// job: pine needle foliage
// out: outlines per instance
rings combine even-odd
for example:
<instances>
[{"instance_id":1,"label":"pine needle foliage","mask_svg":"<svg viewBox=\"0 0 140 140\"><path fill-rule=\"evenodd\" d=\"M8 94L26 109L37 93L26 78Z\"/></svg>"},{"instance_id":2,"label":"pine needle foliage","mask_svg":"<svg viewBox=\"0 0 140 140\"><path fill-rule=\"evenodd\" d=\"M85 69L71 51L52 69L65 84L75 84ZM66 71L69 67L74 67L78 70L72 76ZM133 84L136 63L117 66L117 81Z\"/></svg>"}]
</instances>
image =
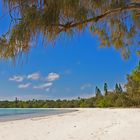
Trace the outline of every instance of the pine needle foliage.
<instances>
[{"instance_id":1,"label":"pine needle foliage","mask_svg":"<svg viewBox=\"0 0 140 140\"><path fill-rule=\"evenodd\" d=\"M80 32L88 28L93 35L97 35L100 41L101 47L108 47L112 46L121 52L124 58L128 58L130 54L131 46L137 46L136 51L139 51L139 43L140 17L140 4L139 0L2 0L4 9L8 11L11 19L11 23L7 33L0 37L0 57L8 59L9 58L15 58L21 53L27 53L30 49L33 42L37 42L38 37L41 36L44 43L54 41L64 33L68 35L75 32Z\"/></svg>"}]
</instances>

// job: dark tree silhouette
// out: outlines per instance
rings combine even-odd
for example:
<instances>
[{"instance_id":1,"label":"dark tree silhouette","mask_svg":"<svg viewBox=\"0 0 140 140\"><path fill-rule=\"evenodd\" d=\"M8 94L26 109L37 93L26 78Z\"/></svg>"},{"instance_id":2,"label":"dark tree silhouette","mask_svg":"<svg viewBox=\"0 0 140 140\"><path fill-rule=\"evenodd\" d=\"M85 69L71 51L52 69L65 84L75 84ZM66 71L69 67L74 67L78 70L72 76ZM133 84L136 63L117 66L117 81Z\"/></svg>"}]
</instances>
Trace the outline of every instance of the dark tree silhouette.
<instances>
[{"instance_id":1,"label":"dark tree silhouette","mask_svg":"<svg viewBox=\"0 0 140 140\"><path fill-rule=\"evenodd\" d=\"M95 92L96 97L101 97L102 96L101 91L96 85Z\"/></svg>"},{"instance_id":2,"label":"dark tree silhouette","mask_svg":"<svg viewBox=\"0 0 140 140\"><path fill-rule=\"evenodd\" d=\"M120 83L119 86L119 92L122 93L123 91L123 89Z\"/></svg>"},{"instance_id":3,"label":"dark tree silhouette","mask_svg":"<svg viewBox=\"0 0 140 140\"><path fill-rule=\"evenodd\" d=\"M104 85L104 92L106 96L108 93L108 86L106 82Z\"/></svg>"}]
</instances>

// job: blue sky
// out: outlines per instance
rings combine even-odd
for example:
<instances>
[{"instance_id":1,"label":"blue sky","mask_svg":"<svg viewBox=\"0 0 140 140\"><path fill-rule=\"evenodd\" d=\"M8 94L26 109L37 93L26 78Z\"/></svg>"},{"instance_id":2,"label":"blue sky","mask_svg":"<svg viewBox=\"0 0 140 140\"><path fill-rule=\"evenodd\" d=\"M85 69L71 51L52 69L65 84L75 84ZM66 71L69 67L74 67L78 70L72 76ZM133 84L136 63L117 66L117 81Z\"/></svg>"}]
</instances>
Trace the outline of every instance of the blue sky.
<instances>
[{"instance_id":1,"label":"blue sky","mask_svg":"<svg viewBox=\"0 0 140 140\"><path fill-rule=\"evenodd\" d=\"M23 64L19 63L15 65L10 61L0 60L0 100L7 99L13 100L16 96L21 99L56 99L60 98L62 99L67 98L69 99L79 97L89 97L94 95L95 88L96 84L102 91L104 82L108 82L109 89L113 89L116 83L125 84L126 80L126 74L128 74L135 68L138 63L138 57L133 54L129 60L123 60L118 52L113 48L108 48L100 49L99 45L100 43L97 37L92 36L88 31L86 31L80 34L76 34L74 37L70 38L64 35L58 40L57 39L53 47L50 43L45 49L39 41L37 48L32 47L29 52L28 56L24 57ZM0 20L0 35L7 30L8 24L8 16Z\"/></svg>"}]
</instances>

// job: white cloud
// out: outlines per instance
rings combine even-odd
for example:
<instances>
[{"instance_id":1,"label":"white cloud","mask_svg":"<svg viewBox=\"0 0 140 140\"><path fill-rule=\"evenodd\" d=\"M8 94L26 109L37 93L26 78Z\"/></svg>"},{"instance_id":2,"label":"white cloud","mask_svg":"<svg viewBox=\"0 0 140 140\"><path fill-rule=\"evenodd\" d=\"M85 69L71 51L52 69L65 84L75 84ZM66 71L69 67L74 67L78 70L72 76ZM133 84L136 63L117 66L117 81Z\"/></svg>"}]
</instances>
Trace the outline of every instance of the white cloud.
<instances>
[{"instance_id":1,"label":"white cloud","mask_svg":"<svg viewBox=\"0 0 140 140\"><path fill-rule=\"evenodd\" d=\"M49 73L47 77L46 77L43 79L47 81L48 82L41 84L32 86L33 89L39 89L49 91L51 86L52 86L54 81L60 78L60 75L56 73ZM34 82L34 80L39 80L38 81L38 83L41 79L41 76L39 72L37 72L23 76L18 75L20 76L18 76L16 75L9 78L10 81L22 82L23 80L30 81L28 80L33 80L32 82ZM26 89L26 88L30 87L31 83L29 82L24 83L18 84L18 88L22 89Z\"/></svg>"},{"instance_id":2,"label":"white cloud","mask_svg":"<svg viewBox=\"0 0 140 140\"><path fill-rule=\"evenodd\" d=\"M45 89L48 93L50 90L50 88Z\"/></svg>"},{"instance_id":3,"label":"white cloud","mask_svg":"<svg viewBox=\"0 0 140 140\"><path fill-rule=\"evenodd\" d=\"M32 84L29 83L25 84L21 84L17 87L23 89L29 88L28 87Z\"/></svg>"},{"instance_id":4,"label":"white cloud","mask_svg":"<svg viewBox=\"0 0 140 140\"><path fill-rule=\"evenodd\" d=\"M54 84L50 82L51 83L47 83L40 85L32 87L35 89L39 89L49 91L50 87Z\"/></svg>"},{"instance_id":5,"label":"white cloud","mask_svg":"<svg viewBox=\"0 0 140 140\"><path fill-rule=\"evenodd\" d=\"M60 78L60 75L56 73L49 73L49 74L46 78L46 80L51 82L56 80Z\"/></svg>"},{"instance_id":6,"label":"white cloud","mask_svg":"<svg viewBox=\"0 0 140 140\"><path fill-rule=\"evenodd\" d=\"M91 92L92 93L88 92L90 93L83 93L78 97L83 98L88 98L95 97L95 93Z\"/></svg>"},{"instance_id":7,"label":"white cloud","mask_svg":"<svg viewBox=\"0 0 140 140\"><path fill-rule=\"evenodd\" d=\"M88 88L91 88L93 86L90 84L85 84L81 86L81 90L84 90Z\"/></svg>"},{"instance_id":8,"label":"white cloud","mask_svg":"<svg viewBox=\"0 0 140 140\"><path fill-rule=\"evenodd\" d=\"M38 73L33 73L29 75L28 74L27 79L32 80L38 80L40 78L40 74Z\"/></svg>"},{"instance_id":9,"label":"white cloud","mask_svg":"<svg viewBox=\"0 0 140 140\"><path fill-rule=\"evenodd\" d=\"M9 78L10 81L21 82L25 79L24 78L23 76L14 76Z\"/></svg>"}]
</instances>

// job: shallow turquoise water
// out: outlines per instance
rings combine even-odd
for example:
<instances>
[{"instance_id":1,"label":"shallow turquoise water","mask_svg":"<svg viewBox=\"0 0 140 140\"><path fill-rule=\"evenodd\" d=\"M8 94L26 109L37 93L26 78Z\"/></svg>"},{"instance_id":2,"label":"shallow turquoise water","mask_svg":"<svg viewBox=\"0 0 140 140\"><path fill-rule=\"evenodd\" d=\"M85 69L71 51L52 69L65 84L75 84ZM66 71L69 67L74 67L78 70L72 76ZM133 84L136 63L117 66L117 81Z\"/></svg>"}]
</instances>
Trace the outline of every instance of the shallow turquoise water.
<instances>
[{"instance_id":1,"label":"shallow turquoise water","mask_svg":"<svg viewBox=\"0 0 140 140\"><path fill-rule=\"evenodd\" d=\"M28 108L24 109L14 108L1 108L0 111L0 121L7 121L21 119L31 118L36 117L47 116L60 114L65 113L72 112L76 110L60 109L42 109L34 108L30 109Z\"/></svg>"}]
</instances>

